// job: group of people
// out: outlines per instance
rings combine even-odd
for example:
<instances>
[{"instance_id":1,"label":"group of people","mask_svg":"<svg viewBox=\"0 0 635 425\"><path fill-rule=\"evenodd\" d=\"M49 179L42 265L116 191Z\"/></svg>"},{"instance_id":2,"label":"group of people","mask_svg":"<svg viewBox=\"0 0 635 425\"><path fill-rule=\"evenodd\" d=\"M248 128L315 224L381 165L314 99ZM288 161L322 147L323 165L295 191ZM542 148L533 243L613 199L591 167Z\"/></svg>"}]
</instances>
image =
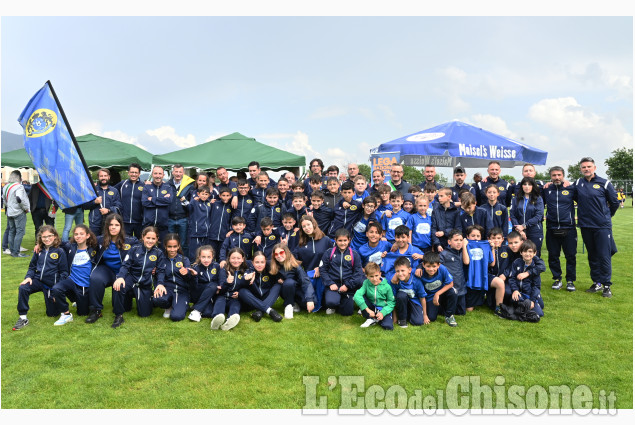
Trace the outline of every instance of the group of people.
<instances>
[{"instance_id":1,"label":"group of people","mask_svg":"<svg viewBox=\"0 0 635 425\"><path fill-rule=\"evenodd\" d=\"M324 308L327 314L353 315L357 309L366 320L361 327L378 324L385 329L427 324L442 316L450 327L458 326L455 317L486 303L500 317L514 317L522 309L526 320L538 320L545 312L541 292L543 221L546 206L546 241L554 290L563 287L560 251L565 251L567 290L574 291L577 236L574 202L578 204L578 223L588 252L593 283L587 292L602 292L605 297L611 297L611 255L617 251L611 234L611 219L619 205L612 183L596 175L592 158L583 158L580 165L584 178L567 183L562 167L550 168L551 182L535 181L535 167L525 164L521 182L514 186L500 178L500 164L493 160L487 167L488 176L472 186L465 183L465 171L461 166L454 169L455 186L443 187L435 181L436 168L425 166L423 183L414 186L403 180L403 166L393 163L387 183L381 170L374 170L371 185L354 164L348 164L348 178L341 182L337 166L327 167L317 158L310 162L310 176L301 181L288 172L275 183L256 161L249 164L248 174L230 178L227 169L217 168L218 183L212 182L205 172L191 179L179 163L171 167L172 177L165 183L163 167L153 167L150 182L139 181L140 165L130 164L127 179L111 187L108 169L98 171L97 198L81 208L89 211L89 225L76 224L70 239L64 240L71 225L60 238L53 226L43 224L37 231L36 248L24 280L19 287L18 320L12 329L19 330L28 324L29 295L43 291L48 316L60 316L54 325L63 325L73 320L68 301L76 302L78 316L87 315L86 323L95 323L102 315L105 289L112 286L113 328L120 327L135 298L138 316L150 316L154 308L164 309L164 316L174 321L211 319L211 329L230 330L240 322L240 311L251 311L252 320L259 321L266 315L278 322L304 310L311 312ZM18 187L3 192L7 203L25 211ZM272 308L279 297L283 298L283 315ZM513 228L508 231L508 215Z\"/></svg>"}]
</instances>

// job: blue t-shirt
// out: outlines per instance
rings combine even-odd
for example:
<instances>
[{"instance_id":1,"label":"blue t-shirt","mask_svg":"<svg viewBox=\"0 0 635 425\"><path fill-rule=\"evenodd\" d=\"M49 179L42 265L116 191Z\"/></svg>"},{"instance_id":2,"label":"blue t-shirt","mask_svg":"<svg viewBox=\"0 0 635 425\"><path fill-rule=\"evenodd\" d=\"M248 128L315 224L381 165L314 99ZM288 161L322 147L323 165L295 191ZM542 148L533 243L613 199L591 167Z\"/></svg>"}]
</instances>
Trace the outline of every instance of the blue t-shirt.
<instances>
[{"instance_id":1,"label":"blue t-shirt","mask_svg":"<svg viewBox=\"0 0 635 425\"><path fill-rule=\"evenodd\" d=\"M390 284L393 290L393 294L396 296L398 292L405 292L412 301L417 305L421 306L420 298L426 298L427 294L422 283L421 279L414 275L414 268L409 278L408 282L400 281L396 284Z\"/></svg>"},{"instance_id":2,"label":"blue t-shirt","mask_svg":"<svg viewBox=\"0 0 635 425\"><path fill-rule=\"evenodd\" d=\"M366 230L369 219L363 218L363 216L358 222L353 225L352 230L352 236L351 247L355 250L359 252L360 247L368 242L368 238L366 236Z\"/></svg>"},{"instance_id":3,"label":"blue t-shirt","mask_svg":"<svg viewBox=\"0 0 635 425\"><path fill-rule=\"evenodd\" d=\"M398 251L392 252L388 251L387 255L383 260L383 265L381 266L381 270L384 274L389 283L394 274L394 263L397 258L405 256L409 259L412 269L416 269L419 264L420 260L414 260L412 257L413 254L417 254L424 255L419 249L415 247L411 244L409 244L407 250L403 254Z\"/></svg>"},{"instance_id":4,"label":"blue t-shirt","mask_svg":"<svg viewBox=\"0 0 635 425\"><path fill-rule=\"evenodd\" d=\"M436 274L432 276L428 276L424 269L421 279L423 283L425 290L427 294L426 299L428 301L432 301L435 294L444 286L449 284L453 282L453 277L448 270L444 265L440 265L438 270Z\"/></svg>"},{"instance_id":5,"label":"blue t-shirt","mask_svg":"<svg viewBox=\"0 0 635 425\"><path fill-rule=\"evenodd\" d=\"M493 260L493 256L491 247L488 241L481 241L469 240L467 248L470 258L470 263L468 267L468 273L466 287L476 290L488 290L488 266Z\"/></svg>"},{"instance_id":6,"label":"blue t-shirt","mask_svg":"<svg viewBox=\"0 0 635 425\"><path fill-rule=\"evenodd\" d=\"M386 233L385 237L388 241L393 242L395 241L395 229L400 225L406 225L407 222L410 216L410 214L406 212L403 209L396 212L393 211L391 217L383 216L381 222L382 227Z\"/></svg>"},{"instance_id":7,"label":"blue t-shirt","mask_svg":"<svg viewBox=\"0 0 635 425\"><path fill-rule=\"evenodd\" d=\"M82 250L78 249L73 259L71 267L70 279L76 284L83 287L88 287L90 282L89 282L91 270L92 266L90 257L86 249Z\"/></svg>"},{"instance_id":8,"label":"blue t-shirt","mask_svg":"<svg viewBox=\"0 0 635 425\"><path fill-rule=\"evenodd\" d=\"M110 268L114 273L118 273L122 263L120 253L114 242L111 242L108 248L104 252L102 257L104 264Z\"/></svg>"},{"instance_id":9,"label":"blue t-shirt","mask_svg":"<svg viewBox=\"0 0 635 425\"><path fill-rule=\"evenodd\" d=\"M423 251L431 246L431 219L430 214L423 218L419 213L415 213L410 216L406 225L412 230L412 244Z\"/></svg>"},{"instance_id":10,"label":"blue t-shirt","mask_svg":"<svg viewBox=\"0 0 635 425\"><path fill-rule=\"evenodd\" d=\"M373 262L381 266L383 262L381 255L383 251L389 252L392 246L388 241L379 240L377 247L370 247L368 243L364 244L357 250L360 255L362 262L362 267L365 267L369 262Z\"/></svg>"}]
</instances>

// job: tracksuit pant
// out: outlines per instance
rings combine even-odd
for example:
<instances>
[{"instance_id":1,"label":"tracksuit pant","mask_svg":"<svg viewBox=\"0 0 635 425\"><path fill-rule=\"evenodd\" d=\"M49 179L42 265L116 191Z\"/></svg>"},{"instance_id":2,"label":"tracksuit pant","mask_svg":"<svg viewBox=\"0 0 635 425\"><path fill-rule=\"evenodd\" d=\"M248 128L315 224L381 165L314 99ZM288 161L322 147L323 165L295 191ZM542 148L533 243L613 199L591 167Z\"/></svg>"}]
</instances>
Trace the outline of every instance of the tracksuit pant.
<instances>
[{"instance_id":1,"label":"tracksuit pant","mask_svg":"<svg viewBox=\"0 0 635 425\"><path fill-rule=\"evenodd\" d=\"M238 298L230 298L229 293L220 295L215 300L213 308L212 317L214 317L220 314L224 314L228 317L240 313L240 302Z\"/></svg>"},{"instance_id":2,"label":"tracksuit pant","mask_svg":"<svg viewBox=\"0 0 635 425\"><path fill-rule=\"evenodd\" d=\"M393 330L393 317L391 312L382 319L379 323L382 328L386 330ZM364 295L364 300L368 308L372 310L376 313L381 311L381 307L376 306L368 299L366 295ZM365 319L369 319L370 317L366 310L362 310L362 315Z\"/></svg>"},{"instance_id":3,"label":"tracksuit pant","mask_svg":"<svg viewBox=\"0 0 635 425\"><path fill-rule=\"evenodd\" d=\"M43 208L36 208L31 212L32 220L34 225L35 231L35 240L37 240L37 234L40 228L43 224L54 226L55 224L55 218L49 216L47 209Z\"/></svg>"},{"instance_id":4,"label":"tracksuit pant","mask_svg":"<svg viewBox=\"0 0 635 425\"><path fill-rule=\"evenodd\" d=\"M141 236L142 230L143 228L141 223L124 223L124 228L127 236L133 236L141 240Z\"/></svg>"},{"instance_id":5,"label":"tracksuit pant","mask_svg":"<svg viewBox=\"0 0 635 425\"><path fill-rule=\"evenodd\" d=\"M588 253L588 260L591 279L595 282L610 286L611 282L612 270L611 257L618 251L614 241L611 228L581 228L581 234Z\"/></svg>"},{"instance_id":6,"label":"tracksuit pant","mask_svg":"<svg viewBox=\"0 0 635 425\"><path fill-rule=\"evenodd\" d=\"M537 252L536 254L539 258L541 255L541 250L543 243L543 234L542 227L537 227L539 228L526 229L525 232L528 239L532 241L536 246Z\"/></svg>"},{"instance_id":7,"label":"tracksuit pant","mask_svg":"<svg viewBox=\"0 0 635 425\"><path fill-rule=\"evenodd\" d=\"M155 307L166 309L172 308L170 315L170 319L173 321L180 321L185 319L187 310L189 305L189 293L182 289L166 287L166 293L160 297L153 297L152 302Z\"/></svg>"},{"instance_id":8,"label":"tracksuit pant","mask_svg":"<svg viewBox=\"0 0 635 425\"><path fill-rule=\"evenodd\" d=\"M116 279L116 275L114 271L107 266L103 265L98 265L91 274L90 279L90 285L88 289L89 303L89 308L96 310L103 310L103 300L106 287L111 287Z\"/></svg>"},{"instance_id":9,"label":"tracksuit pant","mask_svg":"<svg viewBox=\"0 0 635 425\"><path fill-rule=\"evenodd\" d=\"M192 295L192 299L194 303L193 310L196 310L200 312L202 317L212 317L214 301L214 297L215 297L218 290L218 286L214 283L209 283L204 285L197 284L194 291Z\"/></svg>"},{"instance_id":10,"label":"tracksuit pant","mask_svg":"<svg viewBox=\"0 0 635 425\"><path fill-rule=\"evenodd\" d=\"M199 247L208 244L208 238L206 237L190 237L189 242L189 257L192 262L194 262L196 258L196 253Z\"/></svg>"},{"instance_id":11,"label":"tracksuit pant","mask_svg":"<svg viewBox=\"0 0 635 425\"><path fill-rule=\"evenodd\" d=\"M423 310L421 305L416 302L403 291L398 291L395 297L395 309L397 312L397 320L408 320L412 325L419 326L423 325Z\"/></svg>"},{"instance_id":12,"label":"tracksuit pant","mask_svg":"<svg viewBox=\"0 0 635 425\"><path fill-rule=\"evenodd\" d=\"M570 228L564 236L556 236L553 229L547 229L545 239L548 252L548 263L554 280L562 280L562 271L560 261L560 252L563 251L566 259L566 273L565 280L574 282L576 279L576 262L577 240L577 232L576 228Z\"/></svg>"},{"instance_id":13,"label":"tracksuit pant","mask_svg":"<svg viewBox=\"0 0 635 425\"><path fill-rule=\"evenodd\" d=\"M88 314L89 306L89 288L78 285L69 278L68 278L59 282L51 289L51 293L55 300L55 303L58 309L58 313L63 313L69 310L69 305L66 299L67 297L72 301L77 302L77 313L80 317Z\"/></svg>"},{"instance_id":14,"label":"tracksuit pant","mask_svg":"<svg viewBox=\"0 0 635 425\"><path fill-rule=\"evenodd\" d=\"M306 303L304 300L304 292L301 287L299 283L292 279L287 279L282 283L282 287L280 293L283 300L283 308L290 304L297 302L300 307L306 307Z\"/></svg>"},{"instance_id":15,"label":"tracksuit pant","mask_svg":"<svg viewBox=\"0 0 635 425\"><path fill-rule=\"evenodd\" d=\"M343 293L337 292L339 291L334 291L326 287L324 292L323 303L322 301L324 307L333 309L337 309L338 313L344 316L352 316L355 306L354 299L354 291L350 290Z\"/></svg>"},{"instance_id":16,"label":"tracksuit pant","mask_svg":"<svg viewBox=\"0 0 635 425\"><path fill-rule=\"evenodd\" d=\"M426 300L426 312L428 317L431 322L436 320L438 315L441 313L448 317L454 315L456 308L457 299L457 295L453 287L449 289L439 296L439 305L434 305L433 300Z\"/></svg>"},{"instance_id":17,"label":"tracksuit pant","mask_svg":"<svg viewBox=\"0 0 635 425\"><path fill-rule=\"evenodd\" d=\"M18 301L17 310L20 315L26 315L29 309L29 298L31 294L38 292L43 292L46 309L46 316L51 317L58 315L58 308L51 293L51 287L46 285L36 278L32 278L32 284L27 283L19 286Z\"/></svg>"},{"instance_id":18,"label":"tracksuit pant","mask_svg":"<svg viewBox=\"0 0 635 425\"><path fill-rule=\"evenodd\" d=\"M244 288L239 291L239 295L238 299L242 302L247 309L256 309L265 313L268 308L272 307L278 298L281 290L281 285L276 284L271 288L266 296L261 298L256 295L247 288Z\"/></svg>"},{"instance_id":19,"label":"tracksuit pant","mask_svg":"<svg viewBox=\"0 0 635 425\"><path fill-rule=\"evenodd\" d=\"M129 293L137 302L137 312L140 317L146 317L151 315L153 307L152 301L153 291L151 285L135 286L135 279L130 275L125 278L125 286L121 287L119 291L113 290L113 313L116 315L122 315L125 311L125 300Z\"/></svg>"}]
</instances>

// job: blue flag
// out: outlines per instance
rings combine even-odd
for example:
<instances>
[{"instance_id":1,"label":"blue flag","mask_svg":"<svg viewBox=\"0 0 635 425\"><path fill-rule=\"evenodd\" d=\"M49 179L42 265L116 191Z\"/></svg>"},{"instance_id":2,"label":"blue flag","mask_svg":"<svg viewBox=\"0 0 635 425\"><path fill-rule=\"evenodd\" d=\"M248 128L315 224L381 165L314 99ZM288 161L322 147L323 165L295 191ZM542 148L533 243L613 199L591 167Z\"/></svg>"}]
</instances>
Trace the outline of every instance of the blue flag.
<instances>
[{"instance_id":1,"label":"blue flag","mask_svg":"<svg viewBox=\"0 0 635 425\"><path fill-rule=\"evenodd\" d=\"M72 137L62 111L48 82L30 100L18 119L24 130L24 147L41 179L53 198L62 209L77 206L95 199L96 195L93 185L85 168L84 163L78 148Z\"/></svg>"}]
</instances>

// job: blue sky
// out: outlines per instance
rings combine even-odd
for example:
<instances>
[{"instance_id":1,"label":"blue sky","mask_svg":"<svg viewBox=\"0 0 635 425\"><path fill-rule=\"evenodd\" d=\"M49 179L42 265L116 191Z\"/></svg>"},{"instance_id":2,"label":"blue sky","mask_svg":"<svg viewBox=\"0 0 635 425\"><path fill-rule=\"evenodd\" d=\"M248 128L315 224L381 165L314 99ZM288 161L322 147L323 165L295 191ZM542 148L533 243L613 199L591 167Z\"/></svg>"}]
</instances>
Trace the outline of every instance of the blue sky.
<instances>
[{"instance_id":1,"label":"blue sky","mask_svg":"<svg viewBox=\"0 0 635 425\"><path fill-rule=\"evenodd\" d=\"M30 97L50 78L76 136L90 132L137 144L154 153L163 153L205 142L236 131L277 147L340 166L351 160L368 163L369 148L456 118L550 152L546 165L570 165L588 154L596 159L599 174L605 175L604 159L616 148L633 145L633 26L631 17L213 17L2 17L1 23L2 53L2 130L22 133L16 119ZM520 169L503 171L518 176ZM448 176L450 169L438 170Z\"/></svg>"}]
</instances>

